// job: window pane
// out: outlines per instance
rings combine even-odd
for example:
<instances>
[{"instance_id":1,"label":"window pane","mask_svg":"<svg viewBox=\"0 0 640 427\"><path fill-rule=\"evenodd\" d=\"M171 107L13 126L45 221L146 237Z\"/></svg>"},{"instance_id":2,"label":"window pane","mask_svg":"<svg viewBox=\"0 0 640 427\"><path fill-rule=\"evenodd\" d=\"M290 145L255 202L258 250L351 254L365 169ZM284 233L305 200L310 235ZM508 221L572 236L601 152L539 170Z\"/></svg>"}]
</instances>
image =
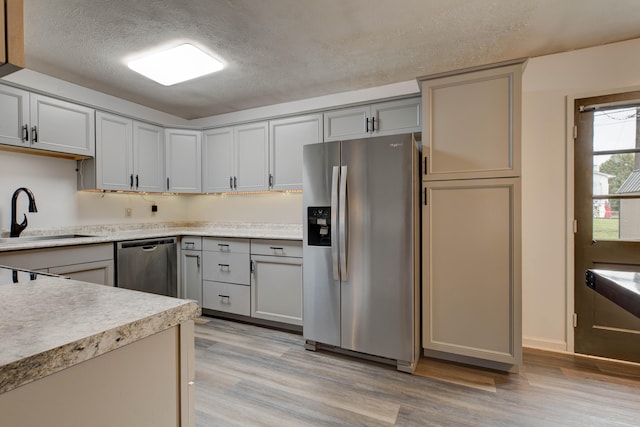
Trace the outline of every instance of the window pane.
<instances>
[{"instance_id":1,"label":"window pane","mask_svg":"<svg viewBox=\"0 0 640 427\"><path fill-rule=\"evenodd\" d=\"M594 132L593 139L593 151L603 151L627 149L632 149L637 147L636 142L636 133L637 111L636 107L627 107L614 110L598 111L594 112L594 117L593 128Z\"/></svg>"},{"instance_id":2,"label":"window pane","mask_svg":"<svg viewBox=\"0 0 640 427\"><path fill-rule=\"evenodd\" d=\"M620 210L620 203L623 200L616 199L605 199L603 200L593 200L593 240L620 240ZM636 201L640 203L640 199L632 199ZM626 202L632 200L624 200Z\"/></svg>"},{"instance_id":3,"label":"window pane","mask_svg":"<svg viewBox=\"0 0 640 427\"><path fill-rule=\"evenodd\" d=\"M595 195L640 193L640 153L623 153L625 154L602 155L593 156L593 162L594 166L593 175L593 194Z\"/></svg>"}]
</instances>

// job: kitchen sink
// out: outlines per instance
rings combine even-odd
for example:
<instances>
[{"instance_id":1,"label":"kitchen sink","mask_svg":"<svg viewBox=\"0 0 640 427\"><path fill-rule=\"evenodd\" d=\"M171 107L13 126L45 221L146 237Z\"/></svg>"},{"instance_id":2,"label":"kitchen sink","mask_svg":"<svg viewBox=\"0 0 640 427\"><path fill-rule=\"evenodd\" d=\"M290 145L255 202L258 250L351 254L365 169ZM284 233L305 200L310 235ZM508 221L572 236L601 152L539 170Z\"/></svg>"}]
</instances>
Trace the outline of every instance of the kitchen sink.
<instances>
[{"instance_id":1,"label":"kitchen sink","mask_svg":"<svg viewBox=\"0 0 640 427\"><path fill-rule=\"evenodd\" d=\"M80 238L93 237L93 236L77 234L62 234L60 235L48 235L30 236L18 237L0 238L0 244L14 244L35 241L57 240L64 239L73 239Z\"/></svg>"}]
</instances>

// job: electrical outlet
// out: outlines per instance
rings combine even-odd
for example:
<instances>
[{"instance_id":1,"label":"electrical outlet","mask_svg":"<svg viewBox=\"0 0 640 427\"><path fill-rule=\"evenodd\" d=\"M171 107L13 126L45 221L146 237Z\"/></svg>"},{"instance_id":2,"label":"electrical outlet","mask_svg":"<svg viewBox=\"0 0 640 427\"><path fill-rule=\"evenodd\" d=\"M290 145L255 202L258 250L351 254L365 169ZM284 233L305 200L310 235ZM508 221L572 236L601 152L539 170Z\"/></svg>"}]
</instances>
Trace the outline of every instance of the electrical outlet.
<instances>
[{"instance_id":1,"label":"electrical outlet","mask_svg":"<svg viewBox=\"0 0 640 427\"><path fill-rule=\"evenodd\" d=\"M125 208L125 216L127 217L131 217L132 213L132 208Z\"/></svg>"},{"instance_id":2,"label":"electrical outlet","mask_svg":"<svg viewBox=\"0 0 640 427\"><path fill-rule=\"evenodd\" d=\"M151 207L152 214L153 213L159 212L158 211L158 206L155 204L154 203Z\"/></svg>"}]
</instances>

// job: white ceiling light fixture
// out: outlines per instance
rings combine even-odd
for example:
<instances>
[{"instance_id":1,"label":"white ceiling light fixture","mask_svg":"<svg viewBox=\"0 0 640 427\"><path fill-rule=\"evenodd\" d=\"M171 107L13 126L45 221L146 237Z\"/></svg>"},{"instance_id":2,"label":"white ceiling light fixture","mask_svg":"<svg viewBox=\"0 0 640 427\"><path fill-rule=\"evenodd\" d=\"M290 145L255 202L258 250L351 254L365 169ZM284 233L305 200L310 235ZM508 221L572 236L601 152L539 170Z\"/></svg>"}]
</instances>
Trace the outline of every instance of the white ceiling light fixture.
<instances>
[{"instance_id":1,"label":"white ceiling light fixture","mask_svg":"<svg viewBox=\"0 0 640 427\"><path fill-rule=\"evenodd\" d=\"M183 44L176 47L166 50L129 62L128 67L148 78L166 86L170 86L178 83L196 78L221 70L224 67L222 63L191 44Z\"/></svg>"}]
</instances>

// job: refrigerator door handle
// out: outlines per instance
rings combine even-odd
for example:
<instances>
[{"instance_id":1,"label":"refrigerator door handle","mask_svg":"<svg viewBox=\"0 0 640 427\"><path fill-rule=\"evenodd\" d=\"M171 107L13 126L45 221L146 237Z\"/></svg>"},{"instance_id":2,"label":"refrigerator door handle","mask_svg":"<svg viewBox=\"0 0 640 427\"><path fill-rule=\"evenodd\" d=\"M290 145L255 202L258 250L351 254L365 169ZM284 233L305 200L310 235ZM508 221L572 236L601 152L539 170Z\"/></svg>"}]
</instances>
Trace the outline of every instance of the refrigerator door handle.
<instances>
[{"instance_id":1,"label":"refrigerator door handle","mask_svg":"<svg viewBox=\"0 0 640 427\"><path fill-rule=\"evenodd\" d=\"M348 271L347 267L348 253L348 218L347 187L348 171L347 166L342 166L340 173L339 218L338 217L339 233L339 241L340 249L339 253L340 261L340 270L341 278L343 281L348 279Z\"/></svg>"},{"instance_id":2,"label":"refrigerator door handle","mask_svg":"<svg viewBox=\"0 0 640 427\"><path fill-rule=\"evenodd\" d=\"M332 171L331 194L331 252L333 275L334 280L338 281L340 280L340 276L338 260L339 256L338 237L338 198L339 172L339 166L334 166Z\"/></svg>"}]
</instances>

